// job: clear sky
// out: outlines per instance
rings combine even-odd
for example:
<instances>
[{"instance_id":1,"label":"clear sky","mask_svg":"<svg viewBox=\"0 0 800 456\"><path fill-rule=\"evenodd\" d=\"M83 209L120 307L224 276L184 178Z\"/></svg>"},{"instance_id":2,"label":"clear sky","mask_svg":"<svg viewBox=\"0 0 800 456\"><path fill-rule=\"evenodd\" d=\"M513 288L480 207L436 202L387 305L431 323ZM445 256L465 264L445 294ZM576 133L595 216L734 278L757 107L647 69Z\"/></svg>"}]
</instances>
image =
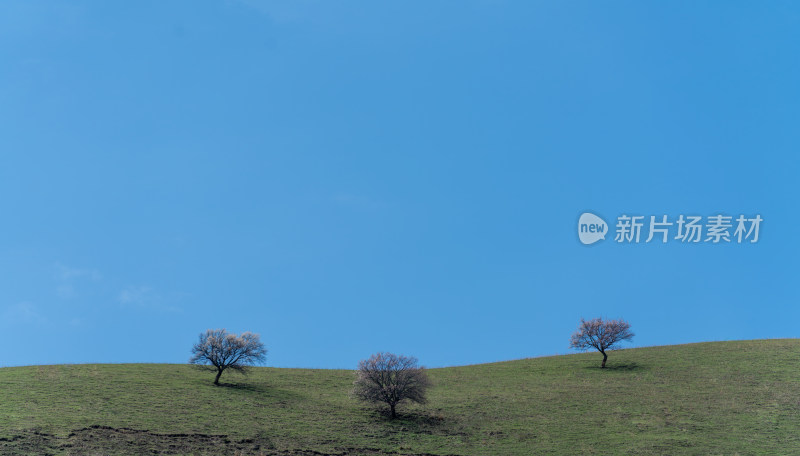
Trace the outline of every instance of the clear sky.
<instances>
[{"instance_id":1,"label":"clear sky","mask_svg":"<svg viewBox=\"0 0 800 456\"><path fill-rule=\"evenodd\" d=\"M186 362L198 334L209 327L260 333L269 350L268 366L349 368L379 349L417 356L427 366L467 364L569 352L568 342L581 317L621 317L631 321L637 346L731 339L799 337L800 121L800 3L791 1L577 2L487 1L353 2L162 0L129 2L5 0L0 7L0 325L6 341L0 365L101 362ZM586 210L614 224L618 215L762 215L759 243L616 243L610 238L589 247L578 242L577 219Z\"/></svg>"}]
</instances>

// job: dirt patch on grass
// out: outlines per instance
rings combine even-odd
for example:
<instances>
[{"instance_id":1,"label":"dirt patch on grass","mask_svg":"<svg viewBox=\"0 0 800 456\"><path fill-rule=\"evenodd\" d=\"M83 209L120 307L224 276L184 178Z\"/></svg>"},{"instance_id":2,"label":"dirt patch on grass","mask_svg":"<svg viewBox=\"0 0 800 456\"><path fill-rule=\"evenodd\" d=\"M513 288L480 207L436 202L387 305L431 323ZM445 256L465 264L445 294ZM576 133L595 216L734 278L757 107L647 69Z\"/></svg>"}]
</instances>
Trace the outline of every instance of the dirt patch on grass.
<instances>
[{"instance_id":1,"label":"dirt patch on grass","mask_svg":"<svg viewBox=\"0 0 800 456\"><path fill-rule=\"evenodd\" d=\"M388 453L375 448L338 448L333 452L321 452L313 450L277 450L269 439L260 438L237 440L224 435L194 434L162 434L126 428L115 428L104 426L92 426L74 431L65 437L58 436L34 430L23 431L9 437L0 438L0 454L31 455L95 455L118 454L142 455L146 454L161 455L213 455L226 454L243 456L248 455L271 456L361 456L400 455L393 452ZM421 454L413 456L433 456Z\"/></svg>"}]
</instances>

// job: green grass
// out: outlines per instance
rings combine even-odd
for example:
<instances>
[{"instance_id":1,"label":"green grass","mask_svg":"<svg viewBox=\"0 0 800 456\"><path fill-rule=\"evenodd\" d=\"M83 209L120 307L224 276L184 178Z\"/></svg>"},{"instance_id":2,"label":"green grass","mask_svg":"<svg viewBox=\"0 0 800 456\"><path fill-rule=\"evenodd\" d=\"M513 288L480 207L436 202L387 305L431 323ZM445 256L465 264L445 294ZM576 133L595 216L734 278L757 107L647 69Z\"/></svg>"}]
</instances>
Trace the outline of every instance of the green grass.
<instances>
[{"instance_id":1,"label":"green grass","mask_svg":"<svg viewBox=\"0 0 800 456\"><path fill-rule=\"evenodd\" d=\"M800 454L800 339L705 343L612 351L607 369L599 369L600 354L590 353L429 370L434 384L428 405L401 408L402 418L392 421L376 409L359 403L349 397L354 374L343 370L257 368L247 377L226 371L222 387L212 386L213 374L183 365L134 364L124 365L67 365L0 368L0 452L37 454L171 453L311 454L310 450L328 454L434 454L438 455L627 454Z\"/></svg>"}]
</instances>

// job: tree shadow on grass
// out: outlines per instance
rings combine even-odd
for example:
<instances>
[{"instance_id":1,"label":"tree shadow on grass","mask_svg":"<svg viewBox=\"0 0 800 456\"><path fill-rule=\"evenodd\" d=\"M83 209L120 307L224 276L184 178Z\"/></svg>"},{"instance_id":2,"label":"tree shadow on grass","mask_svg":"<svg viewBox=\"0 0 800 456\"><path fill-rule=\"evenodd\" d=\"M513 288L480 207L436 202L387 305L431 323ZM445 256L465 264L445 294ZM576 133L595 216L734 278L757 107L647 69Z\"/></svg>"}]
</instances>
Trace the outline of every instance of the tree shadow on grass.
<instances>
[{"instance_id":1,"label":"tree shadow on grass","mask_svg":"<svg viewBox=\"0 0 800 456\"><path fill-rule=\"evenodd\" d=\"M457 417L447 416L437 411L411 410L398 411L397 417L392 418L389 411L375 409L371 411L375 422L387 437L395 435L435 435L448 437L468 435L467 431Z\"/></svg>"},{"instance_id":2,"label":"tree shadow on grass","mask_svg":"<svg viewBox=\"0 0 800 456\"><path fill-rule=\"evenodd\" d=\"M246 381L240 382L220 382L219 388L226 388L232 390L248 392L266 393L277 390L277 388L268 384L260 383L251 383Z\"/></svg>"},{"instance_id":3,"label":"tree shadow on grass","mask_svg":"<svg viewBox=\"0 0 800 456\"><path fill-rule=\"evenodd\" d=\"M275 387L268 384L258 383L238 382L221 382L219 386L215 386L221 390L224 390L245 395L256 395L261 398L268 399L273 399L285 401L289 401L302 399L302 395L296 392Z\"/></svg>"},{"instance_id":4,"label":"tree shadow on grass","mask_svg":"<svg viewBox=\"0 0 800 456\"><path fill-rule=\"evenodd\" d=\"M254 392L262 393L267 392L273 389L266 385L258 383L236 382L223 382L221 381L218 387L236 390Z\"/></svg>"},{"instance_id":5,"label":"tree shadow on grass","mask_svg":"<svg viewBox=\"0 0 800 456\"><path fill-rule=\"evenodd\" d=\"M638 371L647 370L648 367L635 362L624 362L620 363L607 363L606 367L602 368L599 364L597 365L590 365L584 366L584 369L604 371Z\"/></svg>"},{"instance_id":6,"label":"tree shadow on grass","mask_svg":"<svg viewBox=\"0 0 800 456\"><path fill-rule=\"evenodd\" d=\"M444 416L440 414L435 414L415 411L413 412L399 412L396 418L392 419L388 411L383 414L385 418L393 422L409 425L422 426L426 427L439 426L443 424L445 420Z\"/></svg>"}]
</instances>

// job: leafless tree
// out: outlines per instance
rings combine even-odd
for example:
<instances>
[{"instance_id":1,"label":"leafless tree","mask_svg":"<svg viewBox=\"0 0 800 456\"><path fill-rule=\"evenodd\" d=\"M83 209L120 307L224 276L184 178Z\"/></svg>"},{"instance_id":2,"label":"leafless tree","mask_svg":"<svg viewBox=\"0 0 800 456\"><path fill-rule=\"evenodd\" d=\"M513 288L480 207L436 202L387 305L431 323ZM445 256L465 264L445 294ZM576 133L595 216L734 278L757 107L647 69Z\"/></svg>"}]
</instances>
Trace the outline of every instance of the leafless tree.
<instances>
[{"instance_id":1,"label":"leafless tree","mask_svg":"<svg viewBox=\"0 0 800 456\"><path fill-rule=\"evenodd\" d=\"M210 329L200 334L199 341L192 348L192 356L188 362L217 371L214 385L219 385L219 379L225 369L231 369L245 374L249 366L261 363L265 360L267 351L261 342L258 334L245 332L240 335L229 333L224 329Z\"/></svg>"},{"instance_id":2,"label":"leafless tree","mask_svg":"<svg viewBox=\"0 0 800 456\"><path fill-rule=\"evenodd\" d=\"M389 405L392 419L396 417L396 406L404 400L422 404L426 402L426 392L431 385L424 367L420 367L416 358L396 355L391 353L378 353L373 355L368 359L359 362L353 393L355 397L368 402L377 403L382 402Z\"/></svg>"},{"instance_id":3,"label":"leafless tree","mask_svg":"<svg viewBox=\"0 0 800 456\"><path fill-rule=\"evenodd\" d=\"M571 337L570 347L581 350L586 350L593 348L603 354L603 360L600 368L605 368L608 356L606 351L614 349L623 341L629 341L634 337L634 333L630 329L630 324L623 320L609 320L605 321L599 318L588 320L582 319L578 329Z\"/></svg>"}]
</instances>

